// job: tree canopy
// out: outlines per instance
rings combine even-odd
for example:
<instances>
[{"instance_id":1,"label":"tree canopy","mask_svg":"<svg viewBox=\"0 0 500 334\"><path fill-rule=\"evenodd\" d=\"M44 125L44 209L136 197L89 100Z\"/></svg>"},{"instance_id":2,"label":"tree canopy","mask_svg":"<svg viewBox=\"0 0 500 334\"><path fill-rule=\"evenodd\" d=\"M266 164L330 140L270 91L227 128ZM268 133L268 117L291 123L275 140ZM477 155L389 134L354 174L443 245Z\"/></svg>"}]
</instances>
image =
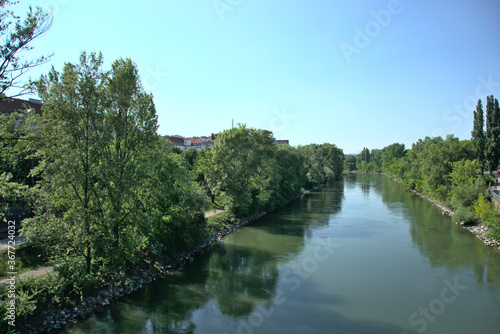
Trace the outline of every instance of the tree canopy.
<instances>
[{"instance_id":1,"label":"tree canopy","mask_svg":"<svg viewBox=\"0 0 500 334\"><path fill-rule=\"evenodd\" d=\"M29 90L20 78L30 69L48 61L51 56L44 56L33 59L26 59L24 55L25 52L32 50L32 42L44 34L50 27L52 23L52 17L40 8L33 9L30 5L28 12L23 20L10 9L8 7L17 3L10 0L0 0L0 37L3 43L0 46L0 103L8 90L15 87L18 91L9 97L23 95Z\"/></svg>"}]
</instances>

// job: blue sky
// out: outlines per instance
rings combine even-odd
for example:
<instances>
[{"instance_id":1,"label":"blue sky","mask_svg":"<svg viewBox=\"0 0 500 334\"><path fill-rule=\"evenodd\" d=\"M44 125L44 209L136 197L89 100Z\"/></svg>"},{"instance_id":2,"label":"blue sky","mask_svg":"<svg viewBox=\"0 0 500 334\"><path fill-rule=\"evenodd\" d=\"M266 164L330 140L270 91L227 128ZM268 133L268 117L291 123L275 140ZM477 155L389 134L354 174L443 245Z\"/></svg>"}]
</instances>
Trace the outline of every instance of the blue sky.
<instances>
[{"instance_id":1,"label":"blue sky","mask_svg":"<svg viewBox=\"0 0 500 334\"><path fill-rule=\"evenodd\" d=\"M104 53L106 69L117 58L131 58L138 66L145 89L153 94L160 123L159 134L191 136L210 135L231 127L232 120L252 127L272 130L277 139L289 139L292 146L327 142L335 144L347 153L357 153L364 147L381 148L398 141L408 146L426 136L454 134L461 139L469 139L472 128L472 113L478 98L493 94L500 98L500 2L496 0L394 0L388 1L292 0L170 0L120 1L36 0L11 7L21 14L28 3L53 10L54 22L48 33L36 42L30 56L54 53L51 62L32 71L29 76L36 78L48 72L51 66L61 70L65 62L77 62L81 51Z\"/></svg>"}]
</instances>

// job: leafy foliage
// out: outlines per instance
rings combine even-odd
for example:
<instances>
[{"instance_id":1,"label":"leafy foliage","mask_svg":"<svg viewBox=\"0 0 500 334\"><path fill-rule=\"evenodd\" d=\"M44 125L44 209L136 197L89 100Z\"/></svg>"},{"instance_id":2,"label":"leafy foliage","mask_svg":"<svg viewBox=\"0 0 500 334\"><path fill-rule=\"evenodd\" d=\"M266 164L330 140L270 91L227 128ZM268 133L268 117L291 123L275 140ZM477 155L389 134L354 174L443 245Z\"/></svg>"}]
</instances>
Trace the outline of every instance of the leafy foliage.
<instances>
[{"instance_id":1,"label":"leafy foliage","mask_svg":"<svg viewBox=\"0 0 500 334\"><path fill-rule=\"evenodd\" d=\"M276 165L273 159L275 148L271 131L251 129L241 124L239 127L224 131L219 135L213 149L213 154L211 158L211 169L207 175L208 184L215 194L220 197L224 206L232 211L238 216L246 215L264 208L266 203L271 200L273 191L277 185L276 172Z\"/></svg>"},{"instance_id":2,"label":"leafy foliage","mask_svg":"<svg viewBox=\"0 0 500 334\"><path fill-rule=\"evenodd\" d=\"M54 262L54 266L63 281L81 294L99 278L104 279L136 265L150 249L155 254L165 254L192 247L204 234L204 217L201 209L205 198L191 178L180 156L173 153L169 145L157 135L157 118L152 96L143 91L136 66L130 59L121 59L114 62L110 72L101 71L102 55L82 53L79 64L66 63L61 74L53 70L37 82L38 91L44 102L44 116L40 125L36 127L39 137L37 156L41 158L40 165L32 171L42 179L32 191L34 202L34 217L25 221L23 232L30 240L44 246Z\"/></svg>"},{"instance_id":3,"label":"leafy foliage","mask_svg":"<svg viewBox=\"0 0 500 334\"><path fill-rule=\"evenodd\" d=\"M480 194L478 198L474 203L473 211L476 216L483 221L486 221L489 217L493 208L491 202L488 200L486 198L483 194Z\"/></svg>"},{"instance_id":4,"label":"leafy foliage","mask_svg":"<svg viewBox=\"0 0 500 334\"><path fill-rule=\"evenodd\" d=\"M33 60L25 60L22 56L23 53L32 49L32 42L46 32L50 27L53 19L47 14L43 12L41 8L34 9L30 6L26 17L22 20L10 10L6 7L17 3L9 0L0 0L0 37L3 43L0 47L0 103L9 88L17 88L22 90L10 97L22 95L28 91L25 85L20 81L20 77L27 71L32 68L47 62L51 58L43 56Z\"/></svg>"},{"instance_id":5,"label":"leafy foliage","mask_svg":"<svg viewBox=\"0 0 500 334\"><path fill-rule=\"evenodd\" d=\"M201 243L207 234L234 221L234 217L268 210L285 203L305 189L333 180L342 173L344 156L342 150L331 144L312 145L296 148L285 145L277 145L270 131L254 129L242 125L219 134L214 148L202 152L190 151L181 153L157 133L157 118L152 96L143 91L136 65L129 59L120 59L112 63L110 72L102 70L103 58L101 54L83 52L78 63L66 63L61 73L54 69L34 83L43 104L43 117L13 116L5 121L4 132L16 128L13 124L22 125L16 139L10 137L0 161L2 170L0 181L3 202L31 201L34 216L24 220L22 234L43 249L53 264L57 279L55 299L63 295L82 296L104 282L135 270L145 257L168 259ZM35 283L23 289L26 313L33 313L39 306L38 301L43 295ZM229 209L220 222L217 217L208 227L204 214L209 198ZM26 161L36 157L38 163L30 165Z\"/></svg>"},{"instance_id":6,"label":"leafy foliage","mask_svg":"<svg viewBox=\"0 0 500 334\"><path fill-rule=\"evenodd\" d=\"M458 207L455 211L453 216L452 219L454 222L463 222L468 224L477 222L478 218L476 216L470 209L471 208L463 207Z\"/></svg>"},{"instance_id":7,"label":"leafy foliage","mask_svg":"<svg viewBox=\"0 0 500 334\"><path fill-rule=\"evenodd\" d=\"M481 167L481 173L485 162L485 139L486 141L484 130L484 115L483 108L481 100L478 100L477 106L474 112L474 118L473 129L471 135L474 148L474 152L479 164Z\"/></svg>"},{"instance_id":8,"label":"leafy foliage","mask_svg":"<svg viewBox=\"0 0 500 334\"><path fill-rule=\"evenodd\" d=\"M213 149L200 152L194 164L194 172L195 176L215 204L216 200L239 217L253 213L268 210L285 203L298 194L303 189L325 183L336 178L342 173L344 156L342 150L331 144L314 144L296 148L286 145L275 145L271 132L249 128L244 125L220 133Z\"/></svg>"},{"instance_id":9,"label":"leafy foliage","mask_svg":"<svg viewBox=\"0 0 500 334\"><path fill-rule=\"evenodd\" d=\"M485 155L486 168L491 171L497 168L500 162L500 109L498 101L493 95L487 97L486 114L486 125L485 148L484 157Z\"/></svg>"}]
</instances>

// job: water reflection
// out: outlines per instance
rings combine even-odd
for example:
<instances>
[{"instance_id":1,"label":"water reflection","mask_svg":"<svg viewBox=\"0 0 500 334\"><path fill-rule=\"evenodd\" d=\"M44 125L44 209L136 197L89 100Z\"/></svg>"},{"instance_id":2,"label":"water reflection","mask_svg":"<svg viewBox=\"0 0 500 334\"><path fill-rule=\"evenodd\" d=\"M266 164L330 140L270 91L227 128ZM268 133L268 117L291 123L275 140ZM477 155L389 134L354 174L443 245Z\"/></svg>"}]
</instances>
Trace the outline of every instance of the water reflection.
<instances>
[{"instance_id":1,"label":"water reflection","mask_svg":"<svg viewBox=\"0 0 500 334\"><path fill-rule=\"evenodd\" d=\"M429 259L431 266L438 268L446 268L450 274L454 274L464 269L470 269L474 272L477 282L494 282L500 280L500 270L499 251L493 247L487 247L465 230L453 223L449 217L442 215L440 210L386 177L370 174L353 174L345 178L346 184L351 184L362 189L364 193L372 190L379 195L385 205L395 216L399 216L410 223L410 233L413 242L418 248L421 254Z\"/></svg>"},{"instance_id":2,"label":"water reflection","mask_svg":"<svg viewBox=\"0 0 500 334\"><path fill-rule=\"evenodd\" d=\"M237 231L223 241L213 246L184 267L182 271L155 283L121 301L117 305L97 312L84 323L67 331L75 333L93 332L97 330L113 333L153 332L158 333L194 333L196 329L194 319L198 310L209 308L233 321L247 318L258 309L269 309L272 305L277 293L276 289L279 278L278 263L285 263L300 253L304 246L304 238L314 230L327 225L330 217L341 210L344 193L343 180L332 186L303 196L292 203L266 216L243 231Z\"/></svg>"},{"instance_id":3,"label":"water reflection","mask_svg":"<svg viewBox=\"0 0 500 334\"><path fill-rule=\"evenodd\" d=\"M374 175L350 175L327 187L305 195L289 205L269 214L250 226L235 232L198 256L181 270L125 298L112 307L103 309L68 332L75 333L283 333L413 333L417 329L408 323L408 316L422 305L428 305L440 292L441 277L437 285L432 283L436 278L433 268L445 268L451 275L470 270L478 283L499 282L500 264L497 251L484 246L447 218L440 215L436 208L385 177ZM293 265L314 257L316 248L329 236L341 241L342 246L337 253L331 254L314 269L306 274L294 272ZM498 284L490 284L487 288L493 296L498 296ZM435 289L439 289L422 297L422 291ZM406 238L401 242L391 238L396 235ZM427 277L431 277L431 284L422 283ZM492 310L500 310L497 304ZM395 229L401 232L391 234ZM425 265L429 262L431 271Z\"/></svg>"}]
</instances>

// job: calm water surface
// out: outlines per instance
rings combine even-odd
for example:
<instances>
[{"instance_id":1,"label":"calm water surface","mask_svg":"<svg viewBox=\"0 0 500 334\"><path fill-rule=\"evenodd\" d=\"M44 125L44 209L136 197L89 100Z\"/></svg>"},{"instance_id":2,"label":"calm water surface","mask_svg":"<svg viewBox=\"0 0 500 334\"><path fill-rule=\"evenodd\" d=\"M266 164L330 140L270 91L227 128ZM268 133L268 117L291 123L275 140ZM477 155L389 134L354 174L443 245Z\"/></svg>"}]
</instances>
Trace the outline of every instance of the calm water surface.
<instances>
[{"instance_id":1,"label":"calm water surface","mask_svg":"<svg viewBox=\"0 0 500 334\"><path fill-rule=\"evenodd\" d=\"M500 252L494 248L486 247L473 236L442 215L438 209L384 177L376 175L349 175L331 185L304 196L291 204L230 235L198 256L180 271L124 298L111 307L102 309L64 332L69 333L361 333L498 333L500 326Z\"/></svg>"}]
</instances>

